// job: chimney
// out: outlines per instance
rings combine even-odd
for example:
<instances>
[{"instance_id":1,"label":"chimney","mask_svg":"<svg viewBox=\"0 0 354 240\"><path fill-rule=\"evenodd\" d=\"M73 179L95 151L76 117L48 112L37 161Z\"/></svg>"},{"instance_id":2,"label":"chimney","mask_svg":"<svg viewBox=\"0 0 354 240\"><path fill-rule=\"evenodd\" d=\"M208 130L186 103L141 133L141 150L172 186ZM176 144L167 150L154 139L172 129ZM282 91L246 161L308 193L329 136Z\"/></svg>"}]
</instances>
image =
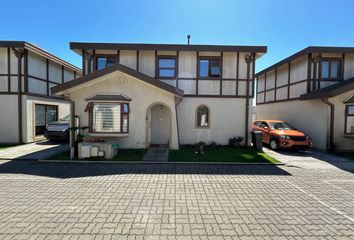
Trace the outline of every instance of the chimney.
<instances>
[{"instance_id":1,"label":"chimney","mask_svg":"<svg viewBox=\"0 0 354 240\"><path fill-rule=\"evenodd\" d=\"M188 33L187 38L188 45L190 45L190 35Z\"/></svg>"}]
</instances>

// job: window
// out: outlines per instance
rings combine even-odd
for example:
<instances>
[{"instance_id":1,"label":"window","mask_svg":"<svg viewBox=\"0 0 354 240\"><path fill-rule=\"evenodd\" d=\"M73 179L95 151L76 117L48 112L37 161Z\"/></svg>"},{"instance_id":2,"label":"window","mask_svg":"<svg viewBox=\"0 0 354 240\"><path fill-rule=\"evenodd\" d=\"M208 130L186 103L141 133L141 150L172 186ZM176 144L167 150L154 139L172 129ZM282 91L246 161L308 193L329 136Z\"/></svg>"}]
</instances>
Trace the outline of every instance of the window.
<instances>
[{"instance_id":1,"label":"window","mask_svg":"<svg viewBox=\"0 0 354 240\"><path fill-rule=\"evenodd\" d=\"M354 105L351 105L346 107L345 122L345 133L348 134L354 134Z\"/></svg>"},{"instance_id":2,"label":"window","mask_svg":"<svg viewBox=\"0 0 354 240\"><path fill-rule=\"evenodd\" d=\"M129 124L129 105L126 103L92 103L92 119L90 128L91 132L102 133L127 133Z\"/></svg>"},{"instance_id":3,"label":"window","mask_svg":"<svg viewBox=\"0 0 354 240\"><path fill-rule=\"evenodd\" d=\"M159 57L158 60L158 77L161 78L175 78L176 74L176 58L174 57Z\"/></svg>"},{"instance_id":4,"label":"window","mask_svg":"<svg viewBox=\"0 0 354 240\"><path fill-rule=\"evenodd\" d=\"M96 70L100 70L102 69L113 65L116 64L117 60L116 56L114 55L108 55L106 56L97 56L96 59Z\"/></svg>"},{"instance_id":5,"label":"window","mask_svg":"<svg viewBox=\"0 0 354 240\"><path fill-rule=\"evenodd\" d=\"M209 127L209 111L208 107L204 106L201 106L197 108L197 127Z\"/></svg>"},{"instance_id":6,"label":"window","mask_svg":"<svg viewBox=\"0 0 354 240\"><path fill-rule=\"evenodd\" d=\"M44 134L46 127L47 124L51 122L57 121L58 115L58 110L57 106L45 105L39 104L35 104L35 134L36 136Z\"/></svg>"},{"instance_id":7,"label":"window","mask_svg":"<svg viewBox=\"0 0 354 240\"><path fill-rule=\"evenodd\" d=\"M220 77L220 59L218 58L203 58L199 59L199 77L204 78L205 78L212 77L210 78Z\"/></svg>"},{"instance_id":8,"label":"window","mask_svg":"<svg viewBox=\"0 0 354 240\"><path fill-rule=\"evenodd\" d=\"M320 63L321 75L321 79L332 79L337 80L342 78L341 73L341 64L342 64L341 60L322 60Z\"/></svg>"}]
</instances>

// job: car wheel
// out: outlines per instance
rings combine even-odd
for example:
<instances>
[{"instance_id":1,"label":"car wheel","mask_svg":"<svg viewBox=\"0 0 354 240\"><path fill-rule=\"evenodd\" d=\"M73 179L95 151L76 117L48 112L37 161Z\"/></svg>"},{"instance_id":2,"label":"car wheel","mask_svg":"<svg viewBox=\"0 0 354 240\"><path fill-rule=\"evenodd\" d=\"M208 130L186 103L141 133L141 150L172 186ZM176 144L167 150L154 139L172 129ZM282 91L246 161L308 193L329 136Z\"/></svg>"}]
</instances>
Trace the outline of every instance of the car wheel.
<instances>
[{"instance_id":1,"label":"car wheel","mask_svg":"<svg viewBox=\"0 0 354 240\"><path fill-rule=\"evenodd\" d=\"M278 150L279 147L278 144L277 140L274 139L270 141L270 148L273 150Z\"/></svg>"}]
</instances>

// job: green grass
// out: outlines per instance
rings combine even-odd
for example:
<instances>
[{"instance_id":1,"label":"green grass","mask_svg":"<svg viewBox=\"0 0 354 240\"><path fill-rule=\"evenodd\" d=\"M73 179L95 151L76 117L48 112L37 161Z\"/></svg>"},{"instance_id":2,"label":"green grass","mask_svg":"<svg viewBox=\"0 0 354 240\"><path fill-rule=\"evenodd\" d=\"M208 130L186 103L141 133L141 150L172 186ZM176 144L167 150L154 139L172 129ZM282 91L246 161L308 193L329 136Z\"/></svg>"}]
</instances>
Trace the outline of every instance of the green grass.
<instances>
[{"instance_id":1,"label":"green grass","mask_svg":"<svg viewBox=\"0 0 354 240\"><path fill-rule=\"evenodd\" d=\"M148 149L120 149L117 156L112 159L106 161L141 161L147 150ZM50 160L70 160L70 153L71 152L67 151L66 152L60 153L49 158L47 159ZM84 159L80 159L80 160L89 161L96 161L94 160L104 161L104 159L99 158L95 158L91 157L93 158ZM73 160L79 160L77 158Z\"/></svg>"},{"instance_id":2,"label":"green grass","mask_svg":"<svg viewBox=\"0 0 354 240\"><path fill-rule=\"evenodd\" d=\"M224 147L220 148L206 148L204 154L196 155L193 148L182 148L179 150L169 150L169 161L182 162L228 162L251 163L278 163L280 162L264 153L253 150L249 150L244 148L235 148Z\"/></svg>"},{"instance_id":3,"label":"green grass","mask_svg":"<svg viewBox=\"0 0 354 240\"><path fill-rule=\"evenodd\" d=\"M18 146L18 144L0 144L0 150L1 150L11 147Z\"/></svg>"}]
</instances>

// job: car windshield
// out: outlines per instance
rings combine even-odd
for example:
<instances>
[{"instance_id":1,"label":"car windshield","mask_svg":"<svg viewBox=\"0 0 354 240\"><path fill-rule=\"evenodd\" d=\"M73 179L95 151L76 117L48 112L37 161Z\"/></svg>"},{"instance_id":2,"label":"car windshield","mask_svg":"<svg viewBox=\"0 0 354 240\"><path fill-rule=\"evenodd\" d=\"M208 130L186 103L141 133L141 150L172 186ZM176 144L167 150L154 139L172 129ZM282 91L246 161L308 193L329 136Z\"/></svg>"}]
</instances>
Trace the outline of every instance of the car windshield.
<instances>
[{"instance_id":1,"label":"car windshield","mask_svg":"<svg viewBox=\"0 0 354 240\"><path fill-rule=\"evenodd\" d=\"M269 122L269 124L272 129L281 130L291 130L295 129L294 127L289 124L285 122Z\"/></svg>"},{"instance_id":2,"label":"car windshield","mask_svg":"<svg viewBox=\"0 0 354 240\"><path fill-rule=\"evenodd\" d=\"M60 119L60 121L66 121L64 122L70 121L70 115L69 115L65 116L65 117Z\"/></svg>"}]
</instances>

